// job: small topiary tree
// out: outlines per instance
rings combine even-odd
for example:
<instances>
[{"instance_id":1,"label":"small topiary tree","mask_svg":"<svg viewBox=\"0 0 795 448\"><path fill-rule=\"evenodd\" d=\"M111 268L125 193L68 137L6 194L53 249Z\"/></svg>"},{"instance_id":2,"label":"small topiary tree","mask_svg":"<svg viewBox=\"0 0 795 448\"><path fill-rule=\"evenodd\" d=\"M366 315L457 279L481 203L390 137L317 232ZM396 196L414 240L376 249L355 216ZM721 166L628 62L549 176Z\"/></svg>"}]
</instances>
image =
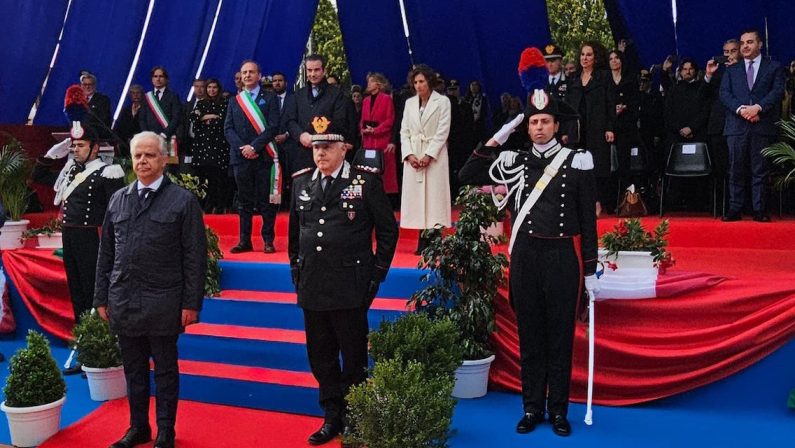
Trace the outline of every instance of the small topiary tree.
<instances>
[{"instance_id":1,"label":"small topiary tree","mask_svg":"<svg viewBox=\"0 0 795 448\"><path fill-rule=\"evenodd\" d=\"M5 405L11 407L29 407L42 405L54 402L60 399L65 395L66 387L65 382L55 360L52 355L48 341L42 334L30 329L27 336L27 347L20 348L12 357L9 366L10 374L7 379L4 389L5 399Z\"/></svg>"},{"instance_id":2,"label":"small topiary tree","mask_svg":"<svg viewBox=\"0 0 795 448\"><path fill-rule=\"evenodd\" d=\"M80 321L75 327L73 331L74 340L73 345L77 350L77 356L79 363L87 367L96 368L108 368L122 366L122 360L118 337L112 333L109 324L96 313L92 313L89 309L82 315Z\"/></svg>"},{"instance_id":3,"label":"small topiary tree","mask_svg":"<svg viewBox=\"0 0 795 448\"><path fill-rule=\"evenodd\" d=\"M353 387L347 397L349 410L348 417L353 429L352 433L346 437L346 442L370 448L393 448L446 447L455 401L451 395L455 381L451 375L430 375L421 363L410 361L404 363L401 359L392 359L376 363L372 376L364 383Z\"/></svg>"},{"instance_id":4,"label":"small topiary tree","mask_svg":"<svg viewBox=\"0 0 795 448\"><path fill-rule=\"evenodd\" d=\"M461 364L463 359L463 351L456 326L448 319L444 318L431 320L426 313L417 312L405 314L396 321L383 321L378 330L370 333L370 353L376 364L389 359L400 359L404 362L415 361L424 365L428 375L433 376L440 375L451 376Z\"/></svg>"}]
</instances>

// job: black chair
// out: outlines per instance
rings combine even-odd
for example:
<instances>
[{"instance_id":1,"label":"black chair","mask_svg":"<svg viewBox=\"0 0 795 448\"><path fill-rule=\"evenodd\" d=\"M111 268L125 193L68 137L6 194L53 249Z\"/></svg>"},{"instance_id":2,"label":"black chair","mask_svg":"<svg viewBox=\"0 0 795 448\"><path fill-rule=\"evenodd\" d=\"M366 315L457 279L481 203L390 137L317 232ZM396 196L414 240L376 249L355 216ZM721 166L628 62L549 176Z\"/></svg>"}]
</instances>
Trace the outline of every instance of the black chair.
<instances>
[{"instance_id":1,"label":"black chair","mask_svg":"<svg viewBox=\"0 0 795 448\"><path fill-rule=\"evenodd\" d=\"M712 177L712 194L713 216L717 216L717 203L716 199L717 189L716 181L712 175L712 165L707 144L702 142L694 142L692 143L676 143L672 145L668 156L664 173L661 179L659 213L659 217L663 216L664 201L666 188L670 188L670 183L672 178Z\"/></svg>"}]
</instances>

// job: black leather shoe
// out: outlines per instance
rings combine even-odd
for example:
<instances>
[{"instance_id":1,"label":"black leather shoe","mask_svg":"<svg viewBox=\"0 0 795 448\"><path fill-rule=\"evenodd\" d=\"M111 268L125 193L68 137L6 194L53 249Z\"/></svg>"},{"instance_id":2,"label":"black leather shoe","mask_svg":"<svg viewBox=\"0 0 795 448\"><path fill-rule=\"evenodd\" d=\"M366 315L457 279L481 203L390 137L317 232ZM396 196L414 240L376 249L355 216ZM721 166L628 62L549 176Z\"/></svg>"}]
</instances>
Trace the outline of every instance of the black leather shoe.
<instances>
[{"instance_id":1,"label":"black leather shoe","mask_svg":"<svg viewBox=\"0 0 795 448\"><path fill-rule=\"evenodd\" d=\"M739 221L742 219L740 214L738 213L734 213L730 212L722 217L720 221L727 222L732 222Z\"/></svg>"},{"instance_id":2,"label":"black leather shoe","mask_svg":"<svg viewBox=\"0 0 795 448\"><path fill-rule=\"evenodd\" d=\"M552 428L554 433L559 436L569 436L571 433L571 427L566 417L560 413L556 415L550 415L550 421L552 424Z\"/></svg>"},{"instance_id":3,"label":"black leather shoe","mask_svg":"<svg viewBox=\"0 0 795 448\"><path fill-rule=\"evenodd\" d=\"M767 223L771 222L771 220L769 216L763 213L759 213L754 215L753 220L757 222Z\"/></svg>"},{"instance_id":4,"label":"black leather shoe","mask_svg":"<svg viewBox=\"0 0 795 448\"><path fill-rule=\"evenodd\" d=\"M273 243L268 243L266 242L264 246L264 253L268 253L268 254L277 252Z\"/></svg>"},{"instance_id":5,"label":"black leather shoe","mask_svg":"<svg viewBox=\"0 0 795 448\"><path fill-rule=\"evenodd\" d=\"M544 414L540 412L527 412L518 423L516 427L517 433L523 434L528 433L534 430L537 424L544 422Z\"/></svg>"},{"instance_id":6,"label":"black leather shoe","mask_svg":"<svg viewBox=\"0 0 795 448\"><path fill-rule=\"evenodd\" d=\"M175 432L174 428L163 428L158 430L158 434L153 448L175 448Z\"/></svg>"},{"instance_id":7,"label":"black leather shoe","mask_svg":"<svg viewBox=\"0 0 795 448\"><path fill-rule=\"evenodd\" d=\"M63 369L63 375L67 375L65 376L72 375L81 374L82 372L81 364L77 363L70 367L66 368Z\"/></svg>"},{"instance_id":8,"label":"black leather shoe","mask_svg":"<svg viewBox=\"0 0 795 448\"><path fill-rule=\"evenodd\" d=\"M321 445L326 443L334 439L338 435L339 435L342 429L340 424L330 423L324 423L320 429L308 437L308 443L311 445Z\"/></svg>"},{"instance_id":9,"label":"black leather shoe","mask_svg":"<svg viewBox=\"0 0 795 448\"><path fill-rule=\"evenodd\" d=\"M230 252L234 254L239 253L245 252L249 252L253 250L253 248L251 244L245 244L239 243L239 244L235 246L230 249Z\"/></svg>"},{"instance_id":10,"label":"black leather shoe","mask_svg":"<svg viewBox=\"0 0 795 448\"><path fill-rule=\"evenodd\" d=\"M147 443L151 441L151 429L147 427L145 428L130 427L122 438L110 446L110 448L132 448L138 445Z\"/></svg>"}]
</instances>

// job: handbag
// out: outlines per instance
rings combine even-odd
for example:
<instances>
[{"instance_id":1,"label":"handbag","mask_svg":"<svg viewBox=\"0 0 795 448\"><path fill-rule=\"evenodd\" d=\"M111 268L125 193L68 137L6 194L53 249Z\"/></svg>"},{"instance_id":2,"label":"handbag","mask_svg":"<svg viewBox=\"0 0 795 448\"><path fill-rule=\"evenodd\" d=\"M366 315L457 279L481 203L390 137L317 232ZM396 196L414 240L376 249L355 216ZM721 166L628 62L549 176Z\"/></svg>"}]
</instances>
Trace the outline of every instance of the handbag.
<instances>
[{"instance_id":1,"label":"handbag","mask_svg":"<svg viewBox=\"0 0 795 448\"><path fill-rule=\"evenodd\" d=\"M617 217L643 217L648 215L648 210L639 192L635 192L634 183L627 188L627 189L621 202L618 207L617 212Z\"/></svg>"}]
</instances>

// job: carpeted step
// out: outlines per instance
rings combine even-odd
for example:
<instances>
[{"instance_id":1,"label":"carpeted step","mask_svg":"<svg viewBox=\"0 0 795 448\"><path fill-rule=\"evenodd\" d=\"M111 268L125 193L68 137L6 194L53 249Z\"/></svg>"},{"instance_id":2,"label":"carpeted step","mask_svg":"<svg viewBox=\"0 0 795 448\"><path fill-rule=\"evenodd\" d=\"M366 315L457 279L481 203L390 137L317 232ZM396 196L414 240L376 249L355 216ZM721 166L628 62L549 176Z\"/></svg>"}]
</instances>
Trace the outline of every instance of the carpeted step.
<instances>
[{"instance_id":1,"label":"carpeted step","mask_svg":"<svg viewBox=\"0 0 795 448\"><path fill-rule=\"evenodd\" d=\"M205 299L199 319L204 323L297 330L304 330L303 311L294 303L286 303L277 299L284 297L280 296L274 301L248 300L238 300L222 298ZM406 311L395 311L397 303L405 303L398 300L386 299L388 306L381 307L382 301L378 301L378 304L370 309L368 316L370 328L377 328L383 320L394 320Z\"/></svg>"},{"instance_id":2,"label":"carpeted step","mask_svg":"<svg viewBox=\"0 0 795 448\"><path fill-rule=\"evenodd\" d=\"M221 261L220 264L222 269L221 290L239 290L285 292L295 292L295 288L292 283L289 263L268 263ZM422 288L423 284L420 280L421 272L412 268L394 268L390 269L386 279L381 285L379 292L380 297L408 298L416 291ZM339 279L344 282L347 279Z\"/></svg>"},{"instance_id":3,"label":"carpeted step","mask_svg":"<svg viewBox=\"0 0 795 448\"><path fill-rule=\"evenodd\" d=\"M186 360L180 360L180 399L211 403L221 404L310 415L323 415L317 403L318 397L317 383L309 372L300 372L285 370Z\"/></svg>"},{"instance_id":4,"label":"carpeted step","mask_svg":"<svg viewBox=\"0 0 795 448\"><path fill-rule=\"evenodd\" d=\"M181 360L199 361L233 365L288 370L306 372L310 370L307 358L304 333L302 330L293 330L200 323L189 327L179 340L179 355Z\"/></svg>"}]
</instances>

